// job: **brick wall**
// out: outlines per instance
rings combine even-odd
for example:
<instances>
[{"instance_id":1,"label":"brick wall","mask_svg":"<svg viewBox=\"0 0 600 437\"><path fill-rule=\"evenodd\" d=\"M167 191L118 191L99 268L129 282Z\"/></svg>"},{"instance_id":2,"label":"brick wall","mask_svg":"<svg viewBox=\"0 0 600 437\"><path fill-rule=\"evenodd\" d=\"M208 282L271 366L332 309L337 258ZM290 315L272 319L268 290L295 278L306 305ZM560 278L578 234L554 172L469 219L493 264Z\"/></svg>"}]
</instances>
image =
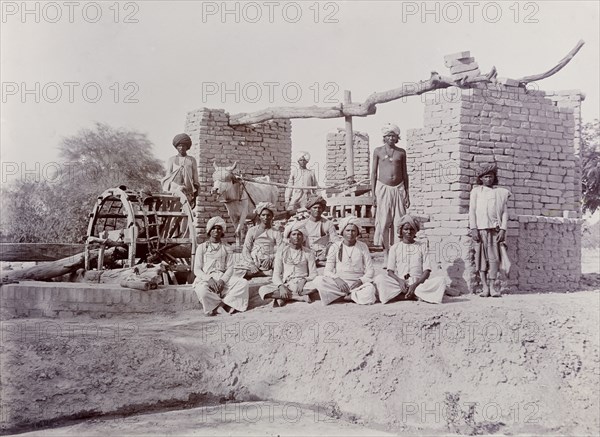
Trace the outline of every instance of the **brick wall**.
<instances>
[{"instance_id":1,"label":"brick wall","mask_svg":"<svg viewBox=\"0 0 600 437\"><path fill-rule=\"evenodd\" d=\"M451 101L428 101L425 107L424 128L407 131L407 151L411 193L411 212L430 216L430 221L424 225L424 235L429 239L431 252L436 262L449 273L457 288L474 290L478 285L478 277L474 271L473 256L468 226L469 193L476 181L475 172L482 163L495 162L498 167L499 185L508 188L513 194L508 204L510 218L507 243L512 249L513 265L522 265L521 254L531 251L531 245L540 250L543 243L534 243L527 236L528 228L521 225L520 216L557 217L550 228L565 234L575 225L562 216L579 217L580 177L578 169L579 159L575 153L574 142L576 127L574 112L579 111L578 100L567 99L568 105L546 97L544 91L527 91L522 88L500 85L491 85L457 92L459 97ZM532 290L553 289L555 279L552 275L536 276L537 284L519 281L518 277L529 277L520 266L518 274L507 283L514 288ZM580 249L580 239L570 238L559 243L567 250L577 254ZM573 263L571 279L580 277L580 264ZM566 94L556 93L551 96L579 95L575 92Z\"/></svg>"},{"instance_id":2,"label":"brick wall","mask_svg":"<svg viewBox=\"0 0 600 437\"><path fill-rule=\"evenodd\" d=\"M326 148L327 152L326 163L326 185L332 185L345 182L347 175L346 160L345 129L339 129L335 132L331 132L327 134L327 141ZM354 131L353 136L354 164L354 177L356 181L364 180L369 178L370 155L368 134Z\"/></svg>"},{"instance_id":3,"label":"brick wall","mask_svg":"<svg viewBox=\"0 0 600 437\"><path fill-rule=\"evenodd\" d=\"M527 291L572 291L577 290L581 274L581 220L575 219L523 215L518 217L518 244L513 245L513 249L509 255L513 261L514 268L511 274L511 282L517 285L514 289L518 292Z\"/></svg>"},{"instance_id":4,"label":"brick wall","mask_svg":"<svg viewBox=\"0 0 600 437\"><path fill-rule=\"evenodd\" d=\"M287 120L274 120L253 125L229 126L229 114L222 110L202 108L188 113L184 130L192 139L193 145L189 152L198 162L200 190L195 211L199 236L202 242L205 238L205 225L212 216L221 215L230 224L225 206L219 202L210 194L213 184L212 175L214 171L213 160L220 166L228 166L238 161L237 170L248 177L269 175L273 182L286 183L290 173L291 151L291 122ZM280 212L284 209L283 191L281 188L277 207ZM226 241L233 242L233 228L229 226L225 237Z\"/></svg>"}]
</instances>

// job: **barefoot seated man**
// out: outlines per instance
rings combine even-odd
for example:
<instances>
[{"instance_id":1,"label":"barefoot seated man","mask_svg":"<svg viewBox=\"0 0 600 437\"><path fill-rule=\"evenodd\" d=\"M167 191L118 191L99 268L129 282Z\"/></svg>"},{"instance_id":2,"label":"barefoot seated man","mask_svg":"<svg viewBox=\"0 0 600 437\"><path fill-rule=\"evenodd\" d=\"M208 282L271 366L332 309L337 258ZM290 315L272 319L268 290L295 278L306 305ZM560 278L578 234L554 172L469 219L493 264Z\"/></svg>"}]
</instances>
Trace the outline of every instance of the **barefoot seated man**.
<instances>
[{"instance_id":1,"label":"barefoot seated man","mask_svg":"<svg viewBox=\"0 0 600 437\"><path fill-rule=\"evenodd\" d=\"M306 207L309 213L309 218L300 222L304 226L306 238L303 244L312 251L316 261L317 267L324 267L328 251L332 244L341 240L336 231L333 223L329 220L321 216L327 205L326 200L321 196L312 196L307 202Z\"/></svg>"},{"instance_id":2,"label":"barefoot seated man","mask_svg":"<svg viewBox=\"0 0 600 437\"><path fill-rule=\"evenodd\" d=\"M394 232L398 228L400 220L410 206L409 193L409 185L406 154L405 149L395 147L400 138L400 130L398 126L391 124L387 124L382 129L384 145L374 150L371 178L373 205L377 207L375 221L374 244L383 246L384 252L384 265L386 264L389 249L394 242Z\"/></svg>"},{"instance_id":3,"label":"barefoot seated man","mask_svg":"<svg viewBox=\"0 0 600 437\"><path fill-rule=\"evenodd\" d=\"M274 214L276 210L274 205L269 202L260 202L256 207L255 212L259 219L259 223L248 230L242 250L242 260L236 268L244 276L248 279L261 276L271 276L275 254L283 239L282 232L272 228Z\"/></svg>"},{"instance_id":4,"label":"barefoot seated man","mask_svg":"<svg viewBox=\"0 0 600 437\"><path fill-rule=\"evenodd\" d=\"M500 259L502 254L506 256L506 252L501 250L500 244L504 242L506 233L508 219L507 206L508 199L511 195L510 191L504 188L498 187L497 168L495 164L484 165L479 171L477 179L478 185L473 188L470 195L469 216L471 235L475 245L475 266L480 275L483 291L481 297L501 297L501 292L496 289L495 282L499 268L509 260Z\"/></svg>"},{"instance_id":5,"label":"barefoot seated man","mask_svg":"<svg viewBox=\"0 0 600 437\"><path fill-rule=\"evenodd\" d=\"M418 220L409 215L405 215L402 219L398 231L401 239L390 248L387 268L387 272L377 276L374 282L377 288L379 299L382 303L386 303L403 294L406 300L416 300L417 297L427 302L441 304L448 280L444 277L430 278L431 268L428 252L427 242L416 242L415 237L420 228L420 224Z\"/></svg>"},{"instance_id":6,"label":"barefoot seated man","mask_svg":"<svg viewBox=\"0 0 600 437\"><path fill-rule=\"evenodd\" d=\"M161 181L161 186L163 191L178 195L182 198L182 203L187 200L192 208L195 206L195 200L199 187L197 162L194 157L187 155L187 151L192 147L192 141L188 134L183 133L175 136L173 140L173 146L177 149L178 154L168 159L166 164L167 172L165 176Z\"/></svg>"},{"instance_id":7,"label":"barefoot seated man","mask_svg":"<svg viewBox=\"0 0 600 437\"><path fill-rule=\"evenodd\" d=\"M248 281L239 277L233 277L233 254L229 246L221 242L226 226L225 222L221 217L217 216L210 219L205 230L210 239L198 246L195 259L194 272L196 276L194 287L196 293L205 313L210 316L219 313L232 313L236 311L244 311L248 308L249 296Z\"/></svg>"},{"instance_id":8,"label":"barefoot seated man","mask_svg":"<svg viewBox=\"0 0 600 437\"><path fill-rule=\"evenodd\" d=\"M282 244L275 255L272 284L262 286L259 290L260 296L264 299L274 299L273 306L283 306L289 300L303 301L311 303L310 293L316 291L312 283L317 274L314 256L310 250L303 246L305 229L300 222L296 222L288 229L286 237L289 237L289 244Z\"/></svg>"},{"instance_id":9,"label":"barefoot seated man","mask_svg":"<svg viewBox=\"0 0 600 437\"><path fill-rule=\"evenodd\" d=\"M358 219L354 216L348 216L340 221L339 228L344 240L333 244L327 256L327 262L323 276L317 276L313 282L318 291L323 304L327 305L339 299L350 301L361 304L373 304L376 300L375 288L372 283L374 272L374 268L367 244L357 240L359 234Z\"/></svg>"}]
</instances>

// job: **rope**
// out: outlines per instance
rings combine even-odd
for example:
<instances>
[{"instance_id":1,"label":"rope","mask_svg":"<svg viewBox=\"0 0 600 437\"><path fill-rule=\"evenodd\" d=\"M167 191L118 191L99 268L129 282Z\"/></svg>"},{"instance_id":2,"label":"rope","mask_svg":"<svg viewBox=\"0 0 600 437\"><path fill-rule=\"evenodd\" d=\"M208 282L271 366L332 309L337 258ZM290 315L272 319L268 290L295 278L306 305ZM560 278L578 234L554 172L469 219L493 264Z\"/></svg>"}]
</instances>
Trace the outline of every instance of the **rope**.
<instances>
[{"instance_id":1,"label":"rope","mask_svg":"<svg viewBox=\"0 0 600 437\"><path fill-rule=\"evenodd\" d=\"M346 183L341 183L329 186L324 187L314 186L291 186L281 183L267 181L263 181L245 178L242 176L237 176L240 180L247 182L251 182L261 184L274 186L282 188L301 189L305 189L322 190L344 186L348 189L370 181L369 179L362 180L350 185L346 185Z\"/></svg>"}]
</instances>

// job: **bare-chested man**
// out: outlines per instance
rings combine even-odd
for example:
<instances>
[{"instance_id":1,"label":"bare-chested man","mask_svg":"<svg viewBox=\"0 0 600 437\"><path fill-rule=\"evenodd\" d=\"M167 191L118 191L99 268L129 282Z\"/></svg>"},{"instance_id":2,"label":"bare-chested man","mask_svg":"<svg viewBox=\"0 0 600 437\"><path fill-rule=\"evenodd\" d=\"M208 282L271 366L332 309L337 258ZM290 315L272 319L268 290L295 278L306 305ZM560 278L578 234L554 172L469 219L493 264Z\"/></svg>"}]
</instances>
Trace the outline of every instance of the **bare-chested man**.
<instances>
[{"instance_id":1,"label":"bare-chested man","mask_svg":"<svg viewBox=\"0 0 600 437\"><path fill-rule=\"evenodd\" d=\"M377 207L375 222L374 245L383 245L384 251L384 258L386 262L389 249L394 242L395 231L410 205L406 150L395 146L400 138L400 130L398 126L391 124L387 124L382 129L384 145L375 149L373 155L373 161L371 179L373 197L373 205Z\"/></svg>"}]
</instances>

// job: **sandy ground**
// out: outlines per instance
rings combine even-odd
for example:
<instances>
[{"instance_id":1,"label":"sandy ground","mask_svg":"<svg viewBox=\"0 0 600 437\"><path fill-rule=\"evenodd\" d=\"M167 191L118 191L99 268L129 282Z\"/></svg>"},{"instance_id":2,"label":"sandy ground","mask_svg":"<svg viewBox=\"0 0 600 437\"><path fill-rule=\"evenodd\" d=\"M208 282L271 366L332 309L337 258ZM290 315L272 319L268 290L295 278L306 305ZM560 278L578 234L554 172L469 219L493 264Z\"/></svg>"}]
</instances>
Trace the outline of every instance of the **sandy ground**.
<instances>
[{"instance_id":1,"label":"sandy ground","mask_svg":"<svg viewBox=\"0 0 600 437\"><path fill-rule=\"evenodd\" d=\"M5 433L71 425L73 420L85 420L72 428L57 428L52 435L145 434L150 428L154 434L307 435L349 434L369 430L416 434L546 433L596 435L600 430L599 290L570 293L516 295L485 299L473 295L450 298L442 306L419 302L397 302L386 305L360 306L348 303L330 305L294 303L282 308L263 307L232 316L204 317L199 311L95 320L81 317L72 320L22 319L2 322L2 425ZM248 423L227 417L226 409L250 400L295 405L329 419L327 423L315 422L308 413L297 427L288 421ZM169 410L213 406L226 410L200 422L190 409L179 417ZM98 422L99 417L112 418L118 422ZM167 414L166 419L143 412Z\"/></svg>"},{"instance_id":2,"label":"sandy ground","mask_svg":"<svg viewBox=\"0 0 600 437\"><path fill-rule=\"evenodd\" d=\"M28 432L32 435L349 435L426 434L576 434L595 435L600 432L600 251L589 250L582 252L582 292L502 296L499 300L471 295L449 298L441 306L418 302L397 302L386 305L360 306L348 302L325 307L319 302L290 304L282 308L262 307L234 316L206 317L198 311L148 316L122 316L109 319L74 318L70 320L20 319L2 321L0 433Z\"/></svg>"}]
</instances>

